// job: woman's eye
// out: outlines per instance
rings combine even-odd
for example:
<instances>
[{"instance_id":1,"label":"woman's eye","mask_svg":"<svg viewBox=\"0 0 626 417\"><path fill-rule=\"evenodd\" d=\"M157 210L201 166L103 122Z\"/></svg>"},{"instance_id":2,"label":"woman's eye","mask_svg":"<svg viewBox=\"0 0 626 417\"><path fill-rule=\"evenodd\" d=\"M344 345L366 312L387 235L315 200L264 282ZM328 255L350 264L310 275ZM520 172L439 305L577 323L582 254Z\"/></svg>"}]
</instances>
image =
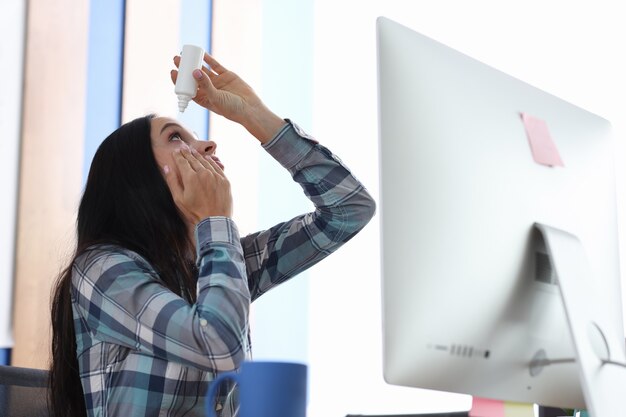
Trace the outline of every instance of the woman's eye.
<instances>
[{"instance_id":1,"label":"woman's eye","mask_svg":"<svg viewBox=\"0 0 626 417\"><path fill-rule=\"evenodd\" d=\"M182 136L178 133L173 133L169 138L170 141L178 140L182 140Z\"/></svg>"}]
</instances>

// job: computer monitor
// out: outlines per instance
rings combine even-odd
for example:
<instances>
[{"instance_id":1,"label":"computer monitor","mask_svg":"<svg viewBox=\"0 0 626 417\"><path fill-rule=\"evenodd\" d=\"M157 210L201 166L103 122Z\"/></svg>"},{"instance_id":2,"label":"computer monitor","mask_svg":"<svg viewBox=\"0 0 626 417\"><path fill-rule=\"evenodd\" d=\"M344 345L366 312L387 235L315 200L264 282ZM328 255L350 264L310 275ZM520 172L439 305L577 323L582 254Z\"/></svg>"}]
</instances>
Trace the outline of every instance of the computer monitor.
<instances>
[{"instance_id":1,"label":"computer monitor","mask_svg":"<svg viewBox=\"0 0 626 417\"><path fill-rule=\"evenodd\" d=\"M384 379L391 384L470 394L475 396L552 406L585 408L585 402L571 333L544 239L534 224L547 224L575 235L585 250L592 275L586 278L602 305L594 305L591 297L576 308L606 310L610 325L603 328L614 357L623 362L624 352L619 263L616 195L610 122L604 119L482 63L382 16L377 22L379 118L381 255ZM551 166L535 163L521 114L544 120L564 166ZM533 369L530 362L546 357L559 363Z\"/></svg>"}]
</instances>

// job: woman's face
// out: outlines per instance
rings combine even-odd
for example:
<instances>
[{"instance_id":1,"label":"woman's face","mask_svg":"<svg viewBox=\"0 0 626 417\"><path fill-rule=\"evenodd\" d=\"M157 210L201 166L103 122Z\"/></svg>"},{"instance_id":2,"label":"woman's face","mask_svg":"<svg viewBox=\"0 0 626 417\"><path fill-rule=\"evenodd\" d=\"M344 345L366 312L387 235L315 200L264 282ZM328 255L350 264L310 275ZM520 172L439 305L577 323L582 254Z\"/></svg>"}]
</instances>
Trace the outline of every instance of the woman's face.
<instances>
[{"instance_id":1,"label":"woman's face","mask_svg":"<svg viewBox=\"0 0 626 417\"><path fill-rule=\"evenodd\" d=\"M198 140L196 135L185 128L177 120L167 117L155 117L151 122L151 142L154 155L157 163L162 172L165 165L168 165L176 174L179 181L181 180L180 173L173 157L173 152L181 148L188 148L197 150L201 155L211 157L223 170L224 167L220 160L215 156L216 147L216 143L212 141L208 141Z\"/></svg>"}]
</instances>

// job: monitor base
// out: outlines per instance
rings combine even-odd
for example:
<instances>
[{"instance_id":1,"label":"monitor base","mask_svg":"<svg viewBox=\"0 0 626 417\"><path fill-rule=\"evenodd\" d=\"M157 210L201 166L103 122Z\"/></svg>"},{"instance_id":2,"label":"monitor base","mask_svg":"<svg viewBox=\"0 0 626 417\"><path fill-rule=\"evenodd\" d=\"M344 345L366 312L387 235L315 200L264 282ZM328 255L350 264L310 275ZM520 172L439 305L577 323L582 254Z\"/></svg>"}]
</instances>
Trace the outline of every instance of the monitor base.
<instances>
[{"instance_id":1,"label":"monitor base","mask_svg":"<svg viewBox=\"0 0 626 417\"><path fill-rule=\"evenodd\" d=\"M543 236L557 279L557 284L563 303L574 347L581 385L588 412L594 417L610 417L622 414L626 408L626 399L623 395L623 388L626 384L626 368L622 366L625 362L624 341L621 328L617 333L607 325L611 322L604 302L594 297L593 287L589 284L592 273L582 244L577 237L567 232L544 224L536 223L535 226Z\"/></svg>"}]
</instances>

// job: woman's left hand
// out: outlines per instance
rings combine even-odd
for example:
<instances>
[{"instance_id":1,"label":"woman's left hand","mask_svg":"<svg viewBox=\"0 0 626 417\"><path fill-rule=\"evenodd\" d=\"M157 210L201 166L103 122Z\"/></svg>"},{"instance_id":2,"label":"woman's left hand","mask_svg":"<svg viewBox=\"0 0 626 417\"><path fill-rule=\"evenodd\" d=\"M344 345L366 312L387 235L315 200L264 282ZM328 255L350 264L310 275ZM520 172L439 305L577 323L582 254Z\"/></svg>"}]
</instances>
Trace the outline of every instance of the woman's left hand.
<instances>
[{"instance_id":1,"label":"woman's left hand","mask_svg":"<svg viewBox=\"0 0 626 417\"><path fill-rule=\"evenodd\" d=\"M167 165L163 167L165 178L175 203L189 224L194 226L202 219L213 216L219 216L232 217L232 199L230 183L220 166L210 157L200 155L194 148L183 147L173 152L173 159L177 166L179 175Z\"/></svg>"}]
</instances>

